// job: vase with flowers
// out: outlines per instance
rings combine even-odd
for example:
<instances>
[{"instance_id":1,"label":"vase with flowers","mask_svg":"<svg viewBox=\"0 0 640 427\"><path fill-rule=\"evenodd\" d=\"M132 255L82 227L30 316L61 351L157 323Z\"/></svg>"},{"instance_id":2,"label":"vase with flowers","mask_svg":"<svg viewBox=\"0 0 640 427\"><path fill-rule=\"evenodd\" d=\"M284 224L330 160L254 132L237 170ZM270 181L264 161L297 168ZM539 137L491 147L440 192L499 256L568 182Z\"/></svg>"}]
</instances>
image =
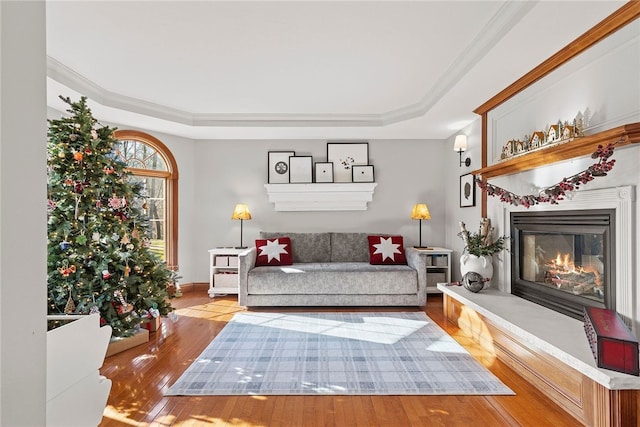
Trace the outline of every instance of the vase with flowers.
<instances>
[{"instance_id":1,"label":"vase with flowers","mask_svg":"<svg viewBox=\"0 0 640 427\"><path fill-rule=\"evenodd\" d=\"M486 280L485 288L489 286L489 282L493 275L493 271L492 256L506 249L507 236L494 237L494 230L491 226L491 221L487 218L482 218L477 232L470 232L466 227L465 222L460 222L460 231L457 235L462 238L465 244L464 252L460 259L460 268L462 276L471 271L479 274Z\"/></svg>"}]
</instances>

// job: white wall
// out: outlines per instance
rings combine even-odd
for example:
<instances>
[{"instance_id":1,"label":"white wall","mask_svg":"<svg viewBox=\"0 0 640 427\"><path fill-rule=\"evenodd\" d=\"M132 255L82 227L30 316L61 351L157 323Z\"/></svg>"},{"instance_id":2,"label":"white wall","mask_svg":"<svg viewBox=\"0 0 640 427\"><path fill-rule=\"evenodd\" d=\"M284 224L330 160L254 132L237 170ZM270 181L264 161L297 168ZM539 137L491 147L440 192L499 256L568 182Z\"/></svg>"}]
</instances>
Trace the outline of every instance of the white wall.
<instances>
[{"instance_id":1,"label":"white wall","mask_svg":"<svg viewBox=\"0 0 640 427\"><path fill-rule=\"evenodd\" d=\"M240 242L240 222L229 219L236 203L247 203L254 219L244 222L243 244L248 247L258 236L260 231L289 231L293 232L334 231L351 231L397 233L404 235L406 246L419 244L419 222L409 218L414 203L428 203L432 219L421 223L423 244L443 246L446 241L445 229L447 192L457 188L457 181L453 184L443 179L447 166L443 160L454 155L453 151L441 141L411 140L369 140L369 159L374 168L377 185L373 199L366 211L312 212L276 212L269 201L264 185L267 181L267 151L292 150L298 155L312 155L314 161L326 161L326 140L263 140L221 141L196 141L196 191L198 203L194 205L196 234L192 235L195 245L196 275L197 281L208 282L208 249L217 246L237 246Z\"/></svg>"},{"instance_id":2,"label":"white wall","mask_svg":"<svg viewBox=\"0 0 640 427\"><path fill-rule=\"evenodd\" d=\"M453 250L452 257L452 280L456 281L461 279L459 264L459 259L464 249L463 240L456 235L460 230L459 223L464 222L470 230L475 230L479 225L481 214L482 193L479 188L475 187L475 206L461 208L459 186L460 176L481 168L482 141L481 136L481 119L479 118L447 140L445 144L451 154L447 153L445 180L450 184L450 189L447 193L446 200L447 211L445 229L446 240L444 246ZM462 159L471 158L471 163L469 167L459 165L460 157L458 153L453 151L455 135L462 134L467 134L468 150L462 154Z\"/></svg>"},{"instance_id":3,"label":"white wall","mask_svg":"<svg viewBox=\"0 0 640 427\"><path fill-rule=\"evenodd\" d=\"M0 5L0 192L1 196L0 209L0 426L45 426L46 303L46 128L45 5L43 1L18 2L2 1Z\"/></svg>"}]
</instances>

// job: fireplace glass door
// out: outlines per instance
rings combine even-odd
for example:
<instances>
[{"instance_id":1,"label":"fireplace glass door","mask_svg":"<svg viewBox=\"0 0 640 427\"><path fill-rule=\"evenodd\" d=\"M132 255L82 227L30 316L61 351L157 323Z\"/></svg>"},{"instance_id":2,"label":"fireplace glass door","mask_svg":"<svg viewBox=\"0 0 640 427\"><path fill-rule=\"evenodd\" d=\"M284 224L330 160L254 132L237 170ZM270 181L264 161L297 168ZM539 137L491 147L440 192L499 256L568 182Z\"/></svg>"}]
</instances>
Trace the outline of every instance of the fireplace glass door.
<instances>
[{"instance_id":1,"label":"fireplace glass door","mask_svg":"<svg viewBox=\"0 0 640 427\"><path fill-rule=\"evenodd\" d=\"M605 308L613 308L613 288L611 243L612 229L611 211L597 211L516 213L512 214L512 235L514 239L514 250L512 254L512 293L573 317L581 318L583 306L593 306Z\"/></svg>"}]
</instances>

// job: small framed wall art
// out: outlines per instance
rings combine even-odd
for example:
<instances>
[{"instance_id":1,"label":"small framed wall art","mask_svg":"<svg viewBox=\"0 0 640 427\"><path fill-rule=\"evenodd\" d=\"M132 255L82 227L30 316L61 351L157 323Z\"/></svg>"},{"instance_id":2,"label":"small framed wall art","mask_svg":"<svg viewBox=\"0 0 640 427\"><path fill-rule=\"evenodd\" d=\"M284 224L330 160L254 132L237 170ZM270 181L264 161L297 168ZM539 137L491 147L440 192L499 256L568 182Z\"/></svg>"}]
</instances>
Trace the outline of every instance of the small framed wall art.
<instances>
[{"instance_id":1,"label":"small framed wall art","mask_svg":"<svg viewBox=\"0 0 640 427\"><path fill-rule=\"evenodd\" d=\"M334 182L352 182L352 166L357 165L369 165L368 150L368 142L329 142L327 145L327 161L334 163Z\"/></svg>"},{"instance_id":2,"label":"small framed wall art","mask_svg":"<svg viewBox=\"0 0 640 427\"><path fill-rule=\"evenodd\" d=\"M374 165L353 165L352 168L352 180L354 183L359 182L374 182Z\"/></svg>"},{"instance_id":3,"label":"small framed wall art","mask_svg":"<svg viewBox=\"0 0 640 427\"><path fill-rule=\"evenodd\" d=\"M268 184L279 183L289 183L290 173L289 158L295 155L295 151L268 151Z\"/></svg>"},{"instance_id":4,"label":"small framed wall art","mask_svg":"<svg viewBox=\"0 0 640 427\"><path fill-rule=\"evenodd\" d=\"M475 206L475 182L473 174L470 173L460 176L460 207L471 207Z\"/></svg>"},{"instance_id":5,"label":"small framed wall art","mask_svg":"<svg viewBox=\"0 0 640 427\"><path fill-rule=\"evenodd\" d=\"M315 183L334 183L333 174L333 162L315 162Z\"/></svg>"},{"instance_id":6,"label":"small framed wall art","mask_svg":"<svg viewBox=\"0 0 640 427\"><path fill-rule=\"evenodd\" d=\"M289 182L292 183L312 183L312 156L290 156L289 159L289 165L290 169Z\"/></svg>"}]
</instances>

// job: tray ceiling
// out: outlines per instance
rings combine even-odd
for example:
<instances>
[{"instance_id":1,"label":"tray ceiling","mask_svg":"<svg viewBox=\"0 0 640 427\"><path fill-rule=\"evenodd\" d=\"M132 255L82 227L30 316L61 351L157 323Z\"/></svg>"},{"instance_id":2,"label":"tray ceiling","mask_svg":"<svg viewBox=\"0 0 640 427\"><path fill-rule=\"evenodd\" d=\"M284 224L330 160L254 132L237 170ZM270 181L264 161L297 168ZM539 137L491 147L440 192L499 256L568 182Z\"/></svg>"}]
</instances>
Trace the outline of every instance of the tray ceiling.
<instances>
[{"instance_id":1,"label":"tray ceiling","mask_svg":"<svg viewBox=\"0 0 640 427\"><path fill-rule=\"evenodd\" d=\"M624 4L619 1L411 1L283 2L261 1L47 1L48 104L52 109L65 109L57 96L88 96L95 115L105 121L198 139L277 138L408 138L445 139L478 117L471 111Z\"/></svg>"}]
</instances>

